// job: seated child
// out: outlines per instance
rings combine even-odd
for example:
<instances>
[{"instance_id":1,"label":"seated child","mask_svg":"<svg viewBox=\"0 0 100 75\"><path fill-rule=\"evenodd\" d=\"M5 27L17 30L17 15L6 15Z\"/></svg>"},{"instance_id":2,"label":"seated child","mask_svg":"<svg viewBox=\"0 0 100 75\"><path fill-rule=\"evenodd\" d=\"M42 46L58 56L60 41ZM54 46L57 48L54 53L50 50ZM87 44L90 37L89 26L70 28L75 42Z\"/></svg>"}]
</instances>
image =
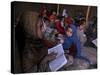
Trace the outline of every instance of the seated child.
<instances>
[{"instance_id":1,"label":"seated child","mask_svg":"<svg viewBox=\"0 0 100 75\"><path fill-rule=\"evenodd\" d=\"M71 68L72 69L78 70L81 69L85 69L89 68L89 66L90 60L87 58L81 55L80 42L76 36L73 36L73 31L71 27L67 27L65 34L66 33L64 40L63 42L62 40L62 44L64 49L66 53L64 54L70 55L74 57L74 58L73 62L74 60L73 65ZM69 49L69 53L68 51ZM75 66L75 67L74 68L74 66ZM81 66L81 67L80 68L80 66Z\"/></svg>"},{"instance_id":2,"label":"seated child","mask_svg":"<svg viewBox=\"0 0 100 75\"><path fill-rule=\"evenodd\" d=\"M87 40L87 38L84 32L84 23L82 23L78 25L77 30L77 36L81 44L81 46L82 48L84 44Z\"/></svg>"},{"instance_id":3,"label":"seated child","mask_svg":"<svg viewBox=\"0 0 100 75\"><path fill-rule=\"evenodd\" d=\"M81 53L80 47L80 43L78 39L77 38L77 37L71 35L73 35L73 31L71 27L69 25L66 29L65 33L66 35L64 37L64 41L61 41L61 42L63 46L64 50L69 50L70 53L70 47L73 51L74 50L75 53L71 52L73 53L75 57L80 57ZM75 48L76 46L76 50ZM72 47L74 48L71 48Z\"/></svg>"},{"instance_id":4,"label":"seated child","mask_svg":"<svg viewBox=\"0 0 100 75\"><path fill-rule=\"evenodd\" d=\"M86 36L84 32L85 20L81 20L79 23L78 27L77 28L77 34L79 41L80 39L81 47L81 54L82 56L87 58L88 59L90 64L92 65L97 63L97 57L96 52L97 54L96 48L95 48L88 46L84 46L84 44L85 42L91 40L89 39L87 40L88 35ZM88 33L90 37L91 34ZM88 43L89 42L85 43L88 44Z\"/></svg>"}]
</instances>

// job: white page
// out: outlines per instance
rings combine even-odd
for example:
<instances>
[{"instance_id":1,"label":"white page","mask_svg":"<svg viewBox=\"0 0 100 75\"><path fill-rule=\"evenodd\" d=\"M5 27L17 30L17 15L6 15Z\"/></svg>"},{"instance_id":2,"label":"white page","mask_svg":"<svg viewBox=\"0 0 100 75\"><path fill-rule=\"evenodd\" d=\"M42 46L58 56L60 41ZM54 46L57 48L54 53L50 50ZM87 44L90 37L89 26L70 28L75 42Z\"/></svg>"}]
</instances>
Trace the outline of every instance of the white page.
<instances>
[{"instance_id":1,"label":"white page","mask_svg":"<svg viewBox=\"0 0 100 75\"><path fill-rule=\"evenodd\" d=\"M97 46L97 39L96 39L91 42L96 46Z\"/></svg>"},{"instance_id":2,"label":"white page","mask_svg":"<svg viewBox=\"0 0 100 75\"><path fill-rule=\"evenodd\" d=\"M60 44L52 48L48 49L48 54L53 53L51 52L57 53L57 56L55 57L61 56L59 55L64 54L64 50L63 49L62 44Z\"/></svg>"},{"instance_id":3,"label":"white page","mask_svg":"<svg viewBox=\"0 0 100 75\"><path fill-rule=\"evenodd\" d=\"M56 52L57 54L56 59L55 59L49 63L49 64L51 71L56 71L60 69L62 67L67 63L67 60L64 54L64 52L63 48L61 44L58 45L52 48L48 49L48 54L50 54L52 52Z\"/></svg>"}]
</instances>

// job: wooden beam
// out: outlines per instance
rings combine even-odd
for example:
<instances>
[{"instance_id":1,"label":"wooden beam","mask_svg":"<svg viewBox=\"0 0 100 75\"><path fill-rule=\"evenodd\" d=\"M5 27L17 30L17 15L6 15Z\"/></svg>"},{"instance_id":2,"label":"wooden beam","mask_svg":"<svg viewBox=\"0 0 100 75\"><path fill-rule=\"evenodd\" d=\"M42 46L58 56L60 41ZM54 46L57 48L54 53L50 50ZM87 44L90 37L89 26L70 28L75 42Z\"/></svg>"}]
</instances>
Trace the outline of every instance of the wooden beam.
<instances>
[{"instance_id":1,"label":"wooden beam","mask_svg":"<svg viewBox=\"0 0 100 75\"><path fill-rule=\"evenodd\" d=\"M88 6L86 16L86 28L87 28L89 16L90 10L90 8L92 7Z\"/></svg>"},{"instance_id":2,"label":"wooden beam","mask_svg":"<svg viewBox=\"0 0 100 75\"><path fill-rule=\"evenodd\" d=\"M58 3L57 8L57 15L59 15L59 7L60 5Z\"/></svg>"}]
</instances>

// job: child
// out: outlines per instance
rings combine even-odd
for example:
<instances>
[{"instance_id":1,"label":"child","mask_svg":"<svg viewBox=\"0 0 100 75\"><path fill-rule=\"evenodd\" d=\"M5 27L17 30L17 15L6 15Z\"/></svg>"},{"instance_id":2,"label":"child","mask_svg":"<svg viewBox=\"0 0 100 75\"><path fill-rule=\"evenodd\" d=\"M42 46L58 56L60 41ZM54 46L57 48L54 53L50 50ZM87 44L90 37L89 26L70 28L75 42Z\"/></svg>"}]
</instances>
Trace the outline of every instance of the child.
<instances>
[{"instance_id":1,"label":"child","mask_svg":"<svg viewBox=\"0 0 100 75\"><path fill-rule=\"evenodd\" d=\"M80 39L81 47L81 54L82 56L87 58L92 66L93 64L97 63L97 57L96 52L97 54L96 50L97 49L92 47L86 46L84 46L84 44L85 42L90 40L90 37L87 41L87 37L89 35L90 36L92 34L89 34L86 36L84 32L84 30L85 20L81 20L79 23L78 27L77 28L77 34L79 41ZM85 43L88 44L88 43L89 42Z\"/></svg>"},{"instance_id":2,"label":"child","mask_svg":"<svg viewBox=\"0 0 100 75\"><path fill-rule=\"evenodd\" d=\"M77 37L77 28L73 22L73 21L72 17L69 16L64 18L64 22L65 28L68 26L70 26L71 27L73 31L73 35L71 36Z\"/></svg>"},{"instance_id":3,"label":"child","mask_svg":"<svg viewBox=\"0 0 100 75\"><path fill-rule=\"evenodd\" d=\"M56 26L55 27L60 34L65 34L65 32L63 26L62 27L61 23L59 15L56 19L55 24Z\"/></svg>"},{"instance_id":4,"label":"child","mask_svg":"<svg viewBox=\"0 0 100 75\"><path fill-rule=\"evenodd\" d=\"M64 38L64 41L61 41L61 42L63 46L64 50L69 50L70 53L70 49L72 49L73 51L71 54L76 57L80 57L81 53L80 48L80 43L78 39L76 38L78 37L73 36L73 31L71 27L69 25L66 29L65 34L66 34ZM72 53L74 52L76 52L76 53ZM71 48L72 47L73 47L73 49ZM76 46L76 51L75 49Z\"/></svg>"},{"instance_id":5,"label":"child","mask_svg":"<svg viewBox=\"0 0 100 75\"><path fill-rule=\"evenodd\" d=\"M79 40L81 44L81 46L82 48L84 44L87 40L86 36L84 32L84 21L80 21L80 22L77 28L77 35Z\"/></svg>"},{"instance_id":6,"label":"child","mask_svg":"<svg viewBox=\"0 0 100 75\"><path fill-rule=\"evenodd\" d=\"M65 51L65 55L66 54L70 55L74 57L74 62L72 67L70 67L77 70L80 69L85 69L89 68L89 66L90 60L84 56L81 55L81 53L80 42L76 36L73 36L73 31L71 27L69 27L71 26L67 27L66 32L65 31L66 35L64 39L64 41L62 41L62 44ZM75 67L74 68L74 66L75 66Z\"/></svg>"},{"instance_id":7,"label":"child","mask_svg":"<svg viewBox=\"0 0 100 75\"><path fill-rule=\"evenodd\" d=\"M50 18L50 28L54 29L55 27L55 16L51 15Z\"/></svg>"}]
</instances>

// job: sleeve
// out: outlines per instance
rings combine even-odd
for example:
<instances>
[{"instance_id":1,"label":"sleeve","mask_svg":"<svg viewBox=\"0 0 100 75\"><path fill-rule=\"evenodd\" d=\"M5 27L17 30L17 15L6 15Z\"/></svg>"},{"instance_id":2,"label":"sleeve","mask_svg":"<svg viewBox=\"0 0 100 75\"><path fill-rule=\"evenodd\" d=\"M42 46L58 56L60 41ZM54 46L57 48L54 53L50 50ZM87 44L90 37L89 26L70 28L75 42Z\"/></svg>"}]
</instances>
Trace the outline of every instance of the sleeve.
<instances>
[{"instance_id":1,"label":"sleeve","mask_svg":"<svg viewBox=\"0 0 100 75\"><path fill-rule=\"evenodd\" d=\"M48 62L43 62L44 56L43 59L40 60L40 58L38 61L36 53L31 50L33 48L29 49L31 48L27 48L23 53L23 72L27 73L38 72L45 72L50 71L49 67Z\"/></svg>"},{"instance_id":2,"label":"sleeve","mask_svg":"<svg viewBox=\"0 0 100 75\"><path fill-rule=\"evenodd\" d=\"M63 45L62 43L64 50L65 50L70 48L72 44L72 40L70 39L65 38L64 41Z\"/></svg>"},{"instance_id":3,"label":"sleeve","mask_svg":"<svg viewBox=\"0 0 100 75\"><path fill-rule=\"evenodd\" d=\"M51 40L46 40L45 38L43 39L44 45L45 47L50 48L56 45L56 42L55 42Z\"/></svg>"},{"instance_id":4,"label":"sleeve","mask_svg":"<svg viewBox=\"0 0 100 75\"><path fill-rule=\"evenodd\" d=\"M35 62L33 54L29 51L25 52L23 54L23 72L27 73L36 72L38 71L38 68L36 64L35 66ZM34 61L33 62L33 60L34 60Z\"/></svg>"},{"instance_id":5,"label":"sleeve","mask_svg":"<svg viewBox=\"0 0 100 75\"><path fill-rule=\"evenodd\" d=\"M60 22L56 23L56 28L60 33L64 34L65 32L64 33L64 28L62 27Z\"/></svg>"},{"instance_id":6,"label":"sleeve","mask_svg":"<svg viewBox=\"0 0 100 75\"><path fill-rule=\"evenodd\" d=\"M43 60L39 65L39 70L37 71L42 72L50 72L51 71L49 65L48 61L47 63L46 61L45 64Z\"/></svg>"}]
</instances>

